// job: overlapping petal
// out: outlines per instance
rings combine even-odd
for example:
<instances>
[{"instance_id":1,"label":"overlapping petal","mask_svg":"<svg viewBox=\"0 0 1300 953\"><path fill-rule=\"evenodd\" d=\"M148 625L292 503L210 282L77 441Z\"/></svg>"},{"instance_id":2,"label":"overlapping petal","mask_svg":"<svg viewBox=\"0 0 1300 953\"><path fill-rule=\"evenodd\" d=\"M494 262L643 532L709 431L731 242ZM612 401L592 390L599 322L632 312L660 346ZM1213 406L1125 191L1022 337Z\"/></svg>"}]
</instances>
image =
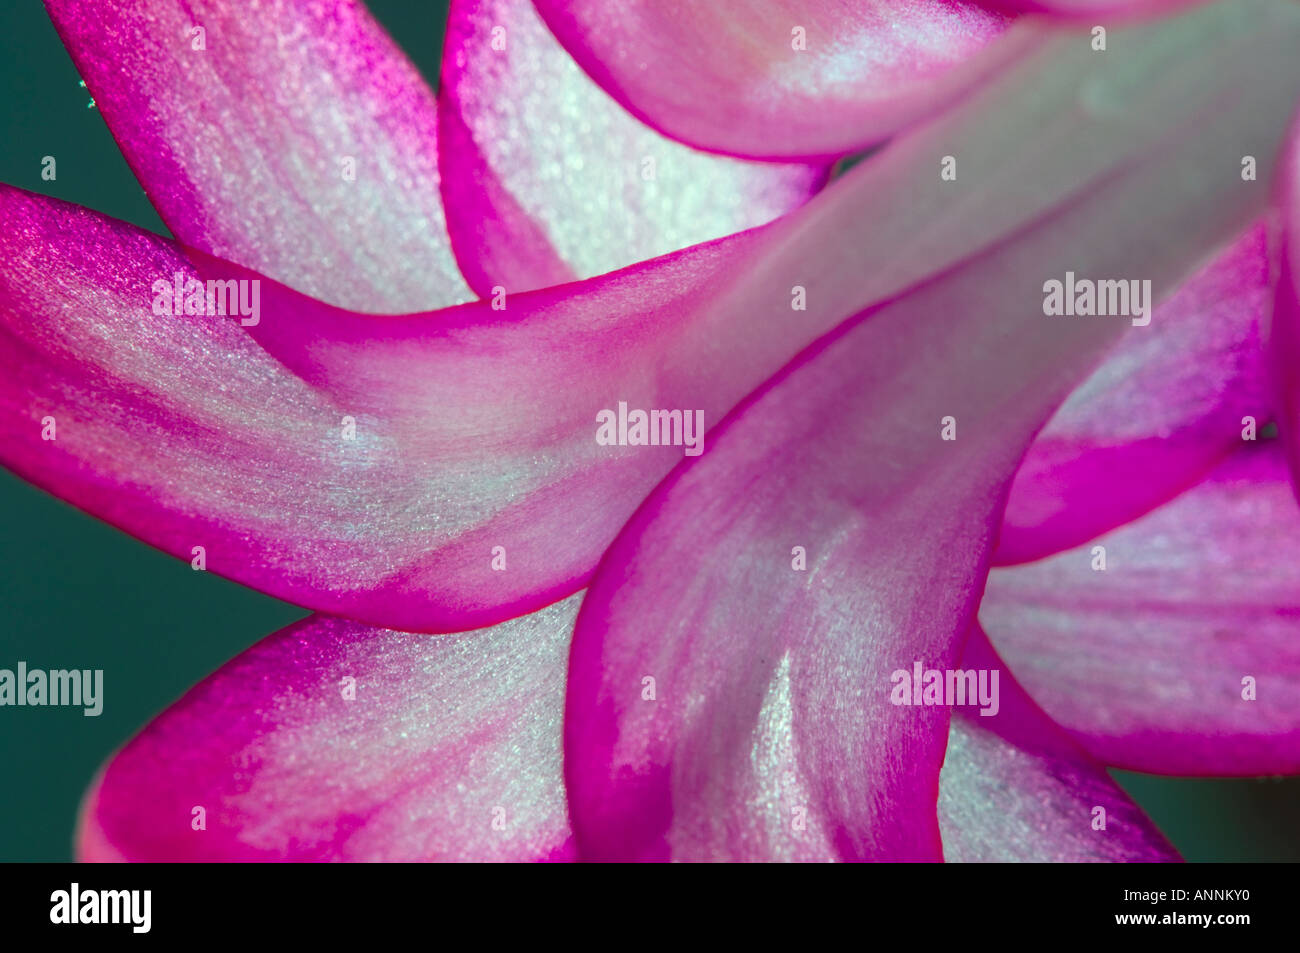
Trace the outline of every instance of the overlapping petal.
<instances>
[{"instance_id":1,"label":"overlapping petal","mask_svg":"<svg viewBox=\"0 0 1300 953\"><path fill-rule=\"evenodd\" d=\"M483 632L430 637L379 629L318 615L268 637L191 690L110 760L84 802L78 840L81 860L258 861L569 860L572 853L561 774L561 730L566 653L580 594Z\"/></svg>"},{"instance_id":2,"label":"overlapping petal","mask_svg":"<svg viewBox=\"0 0 1300 953\"><path fill-rule=\"evenodd\" d=\"M729 389L691 373L689 360L653 374L682 344L682 322L698 308L700 283L716 277L720 255L709 248L588 289L539 295L529 320L498 319L486 303L415 319L380 319L347 313L356 336L350 371L317 388L273 359L249 333L312 347L303 329L343 321L338 312L268 281L261 283L259 324L245 328L238 317L153 314L154 283L199 280L189 256L163 239L76 207L4 188L3 272L0 276L0 348L7 366L22 367L2 393L3 462L22 476L186 561L203 556L207 569L296 602L406 629L473 628L537 607L577 589L624 518L682 454L680 446L620 460L594 440L596 412L604 406L659 393L696 397L716 416L765 375L751 366L734 370ZM417 326L423 349L406 350L396 329ZM220 264L197 256L211 277ZM784 359L777 340L767 361ZM334 335L335 355L350 341ZM600 360L622 348L623 361Z\"/></svg>"},{"instance_id":3,"label":"overlapping petal","mask_svg":"<svg viewBox=\"0 0 1300 953\"><path fill-rule=\"evenodd\" d=\"M1076 325L1058 334L1021 306L1011 348L989 349L1005 328L985 315L951 320L959 305L986 285L984 273L940 282L870 317L746 406L714 440L707 457L674 473L626 527L598 570L576 628L566 713L566 770L575 832L583 856L598 859L940 859L939 835L933 805L948 726L946 709L891 706L891 674L919 660L940 670L956 667L961 635L974 610L1004 485L1018 456L1076 363L1107 336L1105 325ZM955 444L941 440L941 421L959 407L964 434ZM1015 367L1050 368L1033 388Z\"/></svg>"},{"instance_id":4,"label":"overlapping petal","mask_svg":"<svg viewBox=\"0 0 1300 953\"><path fill-rule=\"evenodd\" d=\"M879 142L913 121L951 103L969 87L1026 48L1023 37L997 39L1008 23L1005 15L964 0L860 0L852 4L832 1L755 0L739 5L687 4L663 0L639 0L614 6L594 0L534 0L549 27L588 74L635 115L666 134L700 148L742 156L819 158L843 154Z\"/></svg>"},{"instance_id":5,"label":"overlapping petal","mask_svg":"<svg viewBox=\"0 0 1300 953\"><path fill-rule=\"evenodd\" d=\"M377 312L402 312L446 306L472 297L455 265L440 204L435 98L411 63L357 0L274 0L249 8L216 0L48 0L49 13L113 134L166 225L180 242L262 272L301 291L342 306Z\"/></svg>"},{"instance_id":6,"label":"overlapping petal","mask_svg":"<svg viewBox=\"0 0 1300 953\"><path fill-rule=\"evenodd\" d=\"M825 167L747 162L698 152L667 139L630 115L582 72L542 23L529 0L455 0L450 9L439 96L439 144L443 194L453 247L470 284L485 298L495 286L516 292L596 275L767 222L802 203L825 180Z\"/></svg>"},{"instance_id":7,"label":"overlapping petal","mask_svg":"<svg viewBox=\"0 0 1300 953\"><path fill-rule=\"evenodd\" d=\"M566 771L575 835L584 858L938 859L939 833L934 807L948 723L946 708L892 705L892 674L918 663L941 670L954 667L976 605L1013 466L1055 407L1129 324L1126 318L1063 321L1043 315L1040 278L1068 267L1093 277L1134 270L1166 289L1248 222L1236 181L1220 171L1239 149L1238 113L1228 109L1195 124L1164 125L1159 148L1138 155L1077 200L991 249L860 317L816 345L733 414L702 458L673 472L627 525L599 567L576 625L566 708ZM1257 61L1243 48L1227 61L1252 72ZM1225 96L1237 86L1227 67L1213 82ZM1186 188L1216 182L1190 203ZM1147 114L1151 125L1172 118ZM1275 105L1286 110L1290 90Z\"/></svg>"},{"instance_id":8,"label":"overlapping petal","mask_svg":"<svg viewBox=\"0 0 1300 953\"><path fill-rule=\"evenodd\" d=\"M75 207L7 188L0 195L6 222L0 298L5 361L25 368L4 393L4 463L29 480L189 562L202 546L207 569L304 605L406 630L475 628L536 608L579 588L624 519L684 452L669 445L630 455L596 441L598 412L619 406L693 405L714 422L817 333L834 324L843 299L829 293L796 322L788 320L789 262L752 280L739 267L781 236L746 234L588 283L513 298L502 313L483 302L429 315L382 319L338 310L262 280L258 322L244 328L239 317L153 313L156 281L261 281L256 275ZM765 325L754 326L753 298L767 301ZM789 255L797 260L819 234L813 229ZM840 294L853 294L855 276L842 269Z\"/></svg>"},{"instance_id":9,"label":"overlapping petal","mask_svg":"<svg viewBox=\"0 0 1300 953\"><path fill-rule=\"evenodd\" d=\"M1078 242L1129 248L1113 234L1161 234L1152 272L1179 264L1155 285L1158 298L1190 267L1186 249L1211 246L1263 204L1234 177L1241 148L1253 149L1264 177L1298 78L1289 43L1300 12L1288 4L1256 3L1249 17L1218 7L1132 34L1141 54L1100 63L1072 33L1044 32L1043 49L951 116L895 143L774 224L579 284L510 297L500 312L484 302L436 313L378 320L323 305L264 280L259 323L246 328L233 319L151 313L153 282L178 274L251 281L247 274L85 211L11 190L0 193L8 229L0 238L3 347L24 374L7 382L0 460L31 481L186 560L203 545L209 569L300 604L403 630L475 629L538 607L580 588L628 515L681 456L682 447L612 448L596 441L597 413L618 407L702 410L708 428L802 348L856 312L1030 224L1078 210L1139 168L1193 162L1177 186L1197 195L1190 222L1134 190L1124 219L1090 218ZM1086 263L1064 250L1019 275L1014 287L1038 301L1043 278ZM953 192L927 162L955 149L978 186ZM1001 158L1008 137L1033 143L1008 159ZM57 420L57 439L43 439L46 417ZM1015 185L1028 175L1043 186L1031 193ZM508 569L492 569L499 546ZM1249 89L1252 109L1236 108Z\"/></svg>"},{"instance_id":10,"label":"overlapping petal","mask_svg":"<svg viewBox=\"0 0 1300 953\"><path fill-rule=\"evenodd\" d=\"M1163 862L1179 860L1178 854L1107 772L1045 714L1023 690L976 625L969 636L961 663L965 671L999 672L995 706L966 706L954 710L940 783L938 810L946 862Z\"/></svg>"},{"instance_id":11,"label":"overlapping petal","mask_svg":"<svg viewBox=\"0 0 1300 953\"><path fill-rule=\"evenodd\" d=\"M938 859L941 827L949 858L985 859L995 838L1021 858L1167 859L1169 848L1097 766L1049 724L1008 677L1007 717L949 724L945 710L889 706L888 672L917 658L953 665L980 591L1010 472L1033 433L1118 334L1117 325L1045 326L1033 281L1064 267L1098 277L1133 263L1163 294L1259 208L1251 198L1235 206L1218 174L1243 141L1268 161L1270 116L1295 92L1295 17L1258 4L1272 18L1239 30L1207 16L1116 72L1071 67L1077 102L1060 83L1016 101L1025 110L984 131L979 97L960 116L904 140L848 179L829 201L774 226L578 285L515 296L505 314L483 304L390 320L344 311L266 281L263 323L150 314L149 290L157 277L252 278L258 274L71 208L4 191L6 268L0 273L0 352L34 370L1 392L6 464L79 504L183 556L194 537L215 545L214 568L281 594L367 618L441 629L483 624L572 592L623 518L676 458L667 448L592 448L592 410L631 395L633 406L705 405L712 423L800 348L869 303L877 306L822 338L709 435L710 455L678 470L636 515L602 565L574 647L566 729L579 837L587 856ZM88 859L568 859L574 855L557 780L558 689L576 597L491 629L437 640L320 616L269 639L192 692L111 762L84 807L81 850ZM894 219L867 218L866 260L895 268L863 280L859 258L826 254L867 213L936 201L906 163L952 142L977 159L1017 127L1043 136L1004 176L1064 156L1072 172L983 216L979 197L949 189L957 209L934 230L901 238ZM556 221L516 203L505 184L490 199L514 231L470 278L477 289L503 269L539 285L574 274L546 231ZM1246 364L1195 391L1209 406L1166 427L1218 435L1236 382L1257 380ZM1256 272L1258 234L1215 265L1223 282ZM1097 125L1133 131L1125 151L1076 147ZM1210 57L1209 77L1183 90L1170 55ZM1200 452L1160 458L1170 488L1211 459ZM1248 750L1276 756L1291 713L1268 709L1274 720ZM1202 277L1185 293L1198 320L1227 288ZM1098 840L1087 824L1088 800L1108 804L1115 836ZM795 330L779 321L796 289L816 302ZM1255 330L1248 323L1204 350L1236 357ZM324 268L299 284L348 304ZM1002 817L971 809L970 790L1010 802ZM977 631L965 664L1001 664ZM936 421L959 409L961 442L941 441ZM196 246L261 266L200 230ZM166 388L177 366L199 378L197 388ZM1085 532L1068 516L1044 547ZM1096 421L1097 406L1081 400L1070 426ZM1029 57L1011 82L1024 82L1045 60ZM610 352L616 366L578 381ZM1277 473L1223 483L1278 484ZM1238 108L1247 88L1260 120ZM1143 223L1118 233L1140 205Z\"/></svg>"},{"instance_id":12,"label":"overlapping petal","mask_svg":"<svg viewBox=\"0 0 1300 953\"><path fill-rule=\"evenodd\" d=\"M1103 363L1064 403L1031 447L1014 480L994 560L1000 563L1027 562L1077 545L1145 513L1195 482L1239 446L1244 427L1263 428L1275 404L1260 333L1268 298L1269 268L1264 225L1258 223L1153 313L1149 325L1128 331Z\"/></svg>"},{"instance_id":13,"label":"overlapping petal","mask_svg":"<svg viewBox=\"0 0 1300 953\"><path fill-rule=\"evenodd\" d=\"M1036 563L993 571L979 614L985 630L1035 700L1097 758L1109 764L1141 771L1183 775L1294 774L1300 770L1300 518L1279 447L1271 442L1257 448L1248 444L1199 485L1137 521L1100 537L1091 544Z\"/></svg>"}]
</instances>

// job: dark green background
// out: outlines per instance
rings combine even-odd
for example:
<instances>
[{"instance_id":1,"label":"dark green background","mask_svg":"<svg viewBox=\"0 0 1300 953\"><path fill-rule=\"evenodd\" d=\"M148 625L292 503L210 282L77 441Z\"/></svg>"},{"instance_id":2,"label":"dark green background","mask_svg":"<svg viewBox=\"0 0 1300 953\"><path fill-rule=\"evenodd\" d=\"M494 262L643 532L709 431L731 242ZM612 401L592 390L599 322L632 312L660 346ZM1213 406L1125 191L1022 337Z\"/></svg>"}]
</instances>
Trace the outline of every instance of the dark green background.
<instances>
[{"instance_id":1,"label":"dark green background","mask_svg":"<svg viewBox=\"0 0 1300 953\"><path fill-rule=\"evenodd\" d=\"M263 636L305 615L304 611L175 561L30 487L0 469L0 667L13 668L21 658L34 668L103 668L106 702L102 716L87 719L75 708L0 708L0 860L65 860L71 857L72 830L79 797L99 764L141 726L195 682ZM168 235L117 149L39 3L30 0L0 1L0 181L81 204ZM1214 781L1163 779L1120 772L1117 776L1189 860L1300 860L1300 780ZM436 83L446 3L385 0L370 5L429 80ZM58 159L58 180L42 182L39 163L45 154Z\"/></svg>"}]
</instances>

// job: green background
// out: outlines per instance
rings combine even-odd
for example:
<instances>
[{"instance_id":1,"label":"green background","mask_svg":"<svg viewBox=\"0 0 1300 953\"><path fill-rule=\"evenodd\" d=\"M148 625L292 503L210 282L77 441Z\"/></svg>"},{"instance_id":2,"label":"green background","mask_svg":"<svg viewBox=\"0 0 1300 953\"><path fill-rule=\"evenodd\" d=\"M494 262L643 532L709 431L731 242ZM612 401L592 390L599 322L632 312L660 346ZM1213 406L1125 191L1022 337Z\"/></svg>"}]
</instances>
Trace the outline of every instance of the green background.
<instances>
[{"instance_id":1,"label":"green background","mask_svg":"<svg viewBox=\"0 0 1300 953\"><path fill-rule=\"evenodd\" d=\"M33 668L103 668L106 704L99 718L85 718L79 708L0 708L0 860L66 860L71 858L73 825L80 796L98 766L139 728L195 682L262 637L306 615L303 611L172 559L51 498L0 469L0 668L13 668L21 658ZM115 145L40 4L27 0L0 1L0 181L87 206L168 235ZM1117 777L1189 860L1300 860L1300 779L1229 781L1168 779L1118 772ZM369 4L433 86L436 82L446 3L386 0ZM43 155L58 159L58 179L50 183L39 178Z\"/></svg>"}]
</instances>

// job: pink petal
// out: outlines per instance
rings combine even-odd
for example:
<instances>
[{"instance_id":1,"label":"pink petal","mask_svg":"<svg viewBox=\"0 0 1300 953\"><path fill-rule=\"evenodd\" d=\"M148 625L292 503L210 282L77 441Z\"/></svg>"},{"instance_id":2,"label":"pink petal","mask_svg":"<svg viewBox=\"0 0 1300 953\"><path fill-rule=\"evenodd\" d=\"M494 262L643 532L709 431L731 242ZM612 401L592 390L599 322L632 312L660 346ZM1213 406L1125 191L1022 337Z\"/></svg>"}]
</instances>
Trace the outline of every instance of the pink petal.
<instances>
[{"instance_id":1,"label":"pink petal","mask_svg":"<svg viewBox=\"0 0 1300 953\"><path fill-rule=\"evenodd\" d=\"M1027 47L1024 37L985 49L1003 30L1007 17L974 3L955 0L918 0L901 5L894 0L859 0L849 12L839 0L766 0L736 8L713 4L641 0L613 5L595 0L534 0L549 27L587 73L627 109L667 135L701 148L735 155L776 158L837 156L879 142L904 126L940 108Z\"/></svg>"},{"instance_id":2,"label":"pink petal","mask_svg":"<svg viewBox=\"0 0 1300 953\"><path fill-rule=\"evenodd\" d=\"M1039 307L1042 276L1088 266L1073 248L1131 248L1126 235L1159 234L1156 295L1166 293L1194 260L1258 213L1264 199L1234 177L1243 143L1256 151L1265 177L1280 125L1300 84L1292 46L1300 13L1290 4L1242 19L1217 8L1130 34L1141 55L1105 61L1062 36L948 117L882 149L796 211L771 225L582 283L510 297L503 312L484 302L436 313L383 319L336 310L264 281L260 324L245 329L231 319L159 316L148 312L153 281L196 272L172 244L87 212L13 190L0 190L0 351L22 371L0 389L0 460L27 479L187 561L204 545L208 569L296 603L408 631L482 628L580 589L628 516L682 455L682 447L613 447L596 444L596 414L615 407L700 409L709 428L794 354L853 314L1033 223L1076 218L1080 204L1120 188L1128 207L1083 221L1076 242L1020 274L1015 292ZM968 161L974 188L954 195L927 160L955 149ZM1175 170L1188 162L1187 180L1145 182L1153 164ZM194 254L209 279L248 275ZM1141 244L1112 271L1125 275L1151 251ZM57 418L57 441L41 440L45 417ZM355 418L357 440L340 439L344 416ZM507 571L492 570L494 548L506 550ZM807 292L807 311L790 310L798 288ZM1004 142L1022 140L1038 145L1008 155ZM1252 109L1227 108L1249 89Z\"/></svg>"},{"instance_id":3,"label":"pink petal","mask_svg":"<svg viewBox=\"0 0 1300 953\"><path fill-rule=\"evenodd\" d=\"M440 158L449 231L462 269L479 295L490 296L492 287L523 291L605 272L764 223L803 203L825 181L825 167L748 162L701 153L666 139L631 116L583 73L541 22L529 0L455 0L451 5L440 89Z\"/></svg>"},{"instance_id":4,"label":"pink petal","mask_svg":"<svg viewBox=\"0 0 1300 953\"><path fill-rule=\"evenodd\" d=\"M1033 431L1117 325L1048 325L1030 306L990 308L989 278L1036 264L1023 250L958 272L875 313L766 389L715 435L707 455L666 480L616 540L598 571L576 626L566 712L566 771L574 829L585 859L696 860L931 860L941 857L934 801L948 728L947 709L891 706L891 674L923 660L927 668L952 669L976 604L1003 488ZM966 432L956 443L940 440L940 420L956 409ZM655 699L642 694L652 678ZM795 563L807 553L806 573Z\"/></svg>"},{"instance_id":5,"label":"pink petal","mask_svg":"<svg viewBox=\"0 0 1300 953\"><path fill-rule=\"evenodd\" d=\"M435 637L377 629L318 615L268 637L192 689L112 758L85 799L78 838L80 859L148 861L270 861L561 860L572 857L562 784L560 722L569 636L580 596L481 632ZM193 829L197 807L204 808L206 830Z\"/></svg>"},{"instance_id":6,"label":"pink petal","mask_svg":"<svg viewBox=\"0 0 1300 953\"><path fill-rule=\"evenodd\" d=\"M512 298L507 311L497 313L485 302L443 312L384 320L331 308L264 280L259 322L246 329L234 318L151 314L152 283L162 279L259 280L251 274L94 213L10 188L0 188L0 208L7 227L0 236L0 355L24 373L8 376L0 393L0 459L20 476L189 562L203 546L207 569L294 602L402 630L456 630L486 626L568 595L584 584L604 548L650 489L684 455L682 446L630 449L597 444L597 413L625 401L638 408L663 400L703 409L712 423L840 315L859 277L846 271L800 322L786 316L794 267L766 250L779 235L749 233L577 286ZM779 302L758 334L753 298ZM775 260L772 268L746 274L739 265L764 253ZM816 229L788 254L802 261ZM719 350L717 342L743 339L747 346Z\"/></svg>"},{"instance_id":7,"label":"pink petal","mask_svg":"<svg viewBox=\"0 0 1300 953\"><path fill-rule=\"evenodd\" d=\"M951 722L938 802L945 860L952 862L1169 862L1181 858L1138 807L1089 755L1041 711L1014 679L977 625L970 634L961 663L964 670L999 671L996 711L992 706L958 708Z\"/></svg>"},{"instance_id":8,"label":"pink petal","mask_svg":"<svg viewBox=\"0 0 1300 953\"><path fill-rule=\"evenodd\" d=\"M709 451L661 484L619 535L598 570L576 626L566 707L565 752L571 817L581 855L595 859L935 859L940 855L935 804L948 721L945 708L891 706L892 674L921 660L927 668L952 668L983 586L988 553L1014 466L1049 414L1127 326L1127 318L1066 321L1045 318L1037 285L1066 261L1082 275L1141 274L1166 289L1206 252L1248 222L1237 181L1213 174L1239 156L1242 111L1217 109L1200 123L1178 122L1162 107L1140 118L1142 97L1127 99L1134 127L1163 130L1162 147L1144 152L1059 211L986 252L848 323L800 357L709 435ZM1277 23L1201 78L1225 95L1258 66ZM955 418L957 440L940 439L947 417ZM1186 188L1219 183L1190 201ZM796 546L806 549L807 572L798 570ZM1293 84L1274 108L1285 111Z\"/></svg>"},{"instance_id":9,"label":"pink petal","mask_svg":"<svg viewBox=\"0 0 1300 953\"><path fill-rule=\"evenodd\" d=\"M1005 564L1030 561L1077 545L1147 512L1197 481L1240 444L1244 417L1253 417L1260 428L1272 417L1273 400L1259 336L1270 282L1264 225L1257 224L1153 313L1149 327L1133 327L1089 379L1069 397L1031 447L1014 481L994 561Z\"/></svg>"},{"instance_id":10,"label":"pink petal","mask_svg":"<svg viewBox=\"0 0 1300 953\"><path fill-rule=\"evenodd\" d=\"M451 254L440 201L435 97L402 52L356 0L276 0L258 5L256 12L214 0L46 0L51 16L109 127L166 224L180 242L265 273L300 290L342 306L377 312L398 312L445 306L471 297ZM355 179L345 177L347 159L355 160Z\"/></svg>"},{"instance_id":11,"label":"pink petal","mask_svg":"<svg viewBox=\"0 0 1300 953\"><path fill-rule=\"evenodd\" d=\"M1165 774L1242 776L1300 772L1300 514L1291 493L1280 449L1273 443L1241 450L1200 485L1138 521L1094 540L1105 549L1105 571L1095 570L1099 553L1090 545L1033 564L992 572L979 615L987 632L1034 699L1100 760L1123 768ZM1245 700L1246 678L1255 680L1255 700Z\"/></svg>"}]
</instances>

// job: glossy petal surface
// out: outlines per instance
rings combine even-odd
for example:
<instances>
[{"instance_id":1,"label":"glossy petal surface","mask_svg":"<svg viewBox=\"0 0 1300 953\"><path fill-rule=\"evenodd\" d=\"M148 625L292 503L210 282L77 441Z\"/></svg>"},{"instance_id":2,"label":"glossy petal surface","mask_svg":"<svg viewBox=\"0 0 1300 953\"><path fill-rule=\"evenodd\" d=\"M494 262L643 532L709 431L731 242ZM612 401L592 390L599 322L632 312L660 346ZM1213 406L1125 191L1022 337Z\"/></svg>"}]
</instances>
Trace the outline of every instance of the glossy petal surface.
<instances>
[{"instance_id":1,"label":"glossy petal surface","mask_svg":"<svg viewBox=\"0 0 1300 953\"><path fill-rule=\"evenodd\" d=\"M1046 716L1028 696L976 626L968 640L961 664L965 671L999 672L995 706L966 706L954 710L940 785L939 812L945 859L950 862L1163 862L1180 860L1176 851L1096 761Z\"/></svg>"},{"instance_id":2,"label":"glossy petal surface","mask_svg":"<svg viewBox=\"0 0 1300 953\"><path fill-rule=\"evenodd\" d=\"M634 118L587 77L549 32L528 0L456 0L451 4L440 91L440 159L449 228L461 267L478 293L488 297L495 286L518 292L606 272L767 222L804 202L825 180L825 167L748 162L698 152L666 138Z\"/></svg>"},{"instance_id":3,"label":"glossy petal surface","mask_svg":"<svg viewBox=\"0 0 1300 953\"><path fill-rule=\"evenodd\" d=\"M976 254L1001 237L1055 223L1118 188L1130 204L1124 217L1086 217L1076 244L1026 265L1003 300L1040 302L1043 277L1089 267L1074 249L1094 244L1129 248L1122 234L1160 234L1162 249L1133 249L1149 259L1157 300L1261 209L1264 197L1235 177L1243 142L1259 155L1262 179L1296 91L1295 5L1259 3L1250 18L1220 7L1133 32L1142 54L1099 62L1067 37L1046 37L1043 52L949 117L897 142L842 177L798 211L769 226L582 283L511 297L499 313L486 304L384 320L334 309L263 281L260 321L247 329L229 318L158 315L149 310L152 284L179 274L252 281L247 275L91 213L13 190L0 193L8 229L0 239L0 295L7 360L25 369L5 390L0 459L27 479L188 561L204 545L209 569L304 605L403 630L454 630L486 626L576 591L637 504L683 455L682 446L603 446L596 441L598 412L619 407L702 410L707 429L800 350L849 316ZM985 187L953 193L923 160L957 148ZM1176 180L1129 187L1157 163L1182 170ZM1035 145L1008 158L1000 143L1025 136ZM508 572L490 569L497 546L507 550ZM57 420L58 440L42 440L46 417ZM971 297L987 304L994 284ZM1230 108L1248 94L1251 109Z\"/></svg>"},{"instance_id":4,"label":"glossy petal surface","mask_svg":"<svg viewBox=\"0 0 1300 953\"><path fill-rule=\"evenodd\" d=\"M236 262L333 304L373 312L404 312L445 306L471 297L452 256L440 202L435 98L409 60L357 0L267 0L253 8L211 0L48 0L49 12L102 115L168 228L184 244Z\"/></svg>"},{"instance_id":5,"label":"glossy petal surface","mask_svg":"<svg viewBox=\"0 0 1300 953\"><path fill-rule=\"evenodd\" d=\"M1181 775L1295 774L1300 768L1300 512L1292 495L1279 446L1271 442L1258 448L1247 445L1199 485L1137 521L1103 535L1093 543L1036 563L993 571L979 614L986 631L1035 700L1102 762L1134 770Z\"/></svg>"},{"instance_id":6,"label":"glossy petal surface","mask_svg":"<svg viewBox=\"0 0 1300 953\"><path fill-rule=\"evenodd\" d=\"M661 0L639 0L614 6L594 0L535 0L551 30L590 75L633 113L667 134L695 146L736 155L767 157L823 157L843 154L878 142L917 119L950 104L975 82L1026 48L1019 37L988 49L1007 24L1005 16L976 4L951 0L859 0L850 4L828 0L754 0L732 5L692 4Z\"/></svg>"},{"instance_id":7,"label":"glossy petal surface","mask_svg":"<svg viewBox=\"0 0 1300 953\"><path fill-rule=\"evenodd\" d=\"M1168 132L1162 144L1101 181L1086 195L996 246L859 317L811 348L730 417L703 457L676 470L629 522L599 566L575 630L566 712L565 768L575 833L583 857L653 859L938 859L940 835L934 807L949 719L945 707L893 705L893 676L918 662L940 671L954 666L982 589L988 556L1015 463L1048 416L1129 325L1127 318L1065 321L1044 316L1038 284L1024 277L1051 274L1063 261L1093 277L1135 268L1158 288L1170 288L1213 248L1245 226L1236 183L1218 173L1238 147L1232 112ZM1220 183L1189 203L1189 182Z\"/></svg>"},{"instance_id":8,"label":"glossy petal surface","mask_svg":"<svg viewBox=\"0 0 1300 953\"><path fill-rule=\"evenodd\" d=\"M1191 279L1151 315L1151 325L1129 330L1099 367L1064 403L1031 447L1014 481L995 560L1001 563L1026 562L1070 548L1141 515L1185 489L1239 447L1247 416L1261 429L1272 416L1275 401L1260 334L1268 300L1269 268L1264 226L1259 223Z\"/></svg>"},{"instance_id":9,"label":"glossy petal surface","mask_svg":"<svg viewBox=\"0 0 1300 953\"><path fill-rule=\"evenodd\" d=\"M569 636L581 595L482 632L433 637L378 629L318 615L266 638L195 687L112 758L86 797L79 834L79 856L84 860L183 861L261 861L572 860L561 776L560 722ZM195 829L195 807L202 807L206 829Z\"/></svg>"}]
</instances>

